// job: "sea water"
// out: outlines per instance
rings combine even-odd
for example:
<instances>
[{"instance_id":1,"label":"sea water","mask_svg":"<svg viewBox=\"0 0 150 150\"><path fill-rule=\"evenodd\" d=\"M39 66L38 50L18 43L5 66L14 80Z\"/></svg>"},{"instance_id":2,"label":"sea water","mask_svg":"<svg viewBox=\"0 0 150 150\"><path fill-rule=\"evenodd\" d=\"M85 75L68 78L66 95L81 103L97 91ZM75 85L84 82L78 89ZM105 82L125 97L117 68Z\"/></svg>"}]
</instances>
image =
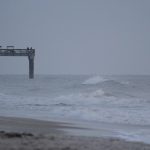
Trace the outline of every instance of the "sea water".
<instances>
[{"instance_id":1,"label":"sea water","mask_svg":"<svg viewBox=\"0 0 150 150\"><path fill-rule=\"evenodd\" d=\"M49 120L60 120L78 122L96 123L98 127L101 124L106 127L111 128L115 124L118 129L116 133L118 137L124 137L128 139L139 140L148 142L150 135L150 76L138 75L111 76L89 75L37 75L34 80L29 80L28 76L20 75L0 75L0 116L10 116L19 117L40 119ZM118 127L122 126L122 128ZM128 126L129 128L125 127Z\"/></svg>"}]
</instances>

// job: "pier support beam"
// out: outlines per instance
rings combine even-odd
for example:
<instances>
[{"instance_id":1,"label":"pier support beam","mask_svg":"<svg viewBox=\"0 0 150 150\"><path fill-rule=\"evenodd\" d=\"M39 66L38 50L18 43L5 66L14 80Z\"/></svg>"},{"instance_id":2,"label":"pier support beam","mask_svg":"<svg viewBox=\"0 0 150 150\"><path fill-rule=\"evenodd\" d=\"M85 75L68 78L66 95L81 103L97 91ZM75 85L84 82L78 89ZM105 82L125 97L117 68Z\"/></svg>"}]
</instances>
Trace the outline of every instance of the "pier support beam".
<instances>
[{"instance_id":1,"label":"pier support beam","mask_svg":"<svg viewBox=\"0 0 150 150\"><path fill-rule=\"evenodd\" d=\"M28 57L29 61L29 79L33 79L34 77L34 56L33 55L29 55Z\"/></svg>"},{"instance_id":2,"label":"pier support beam","mask_svg":"<svg viewBox=\"0 0 150 150\"><path fill-rule=\"evenodd\" d=\"M27 49L15 49L14 46L7 46L7 48L3 49L0 45L0 56L27 56L29 61L29 78L32 79L34 78L34 61L35 53L35 49L32 49L32 46L31 48L27 47Z\"/></svg>"}]
</instances>

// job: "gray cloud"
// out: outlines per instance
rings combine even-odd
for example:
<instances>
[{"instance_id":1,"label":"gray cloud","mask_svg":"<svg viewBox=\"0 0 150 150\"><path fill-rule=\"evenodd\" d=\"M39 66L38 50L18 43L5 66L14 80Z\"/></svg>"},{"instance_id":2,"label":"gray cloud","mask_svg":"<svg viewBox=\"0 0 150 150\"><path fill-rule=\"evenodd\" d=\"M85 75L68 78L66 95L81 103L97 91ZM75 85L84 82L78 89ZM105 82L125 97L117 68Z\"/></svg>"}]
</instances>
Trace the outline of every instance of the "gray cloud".
<instances>
[{"instance_id":1,"label":"gray cloud","mask_svg":"<svg viewBox=\"0 0 150 150\"><path fill-rule=\"evenodd\" d=\"M15 0L11 1L7 0L0 0L0 45L6 46L7 45L14 45L18 48L24 48L28 46L33 46L36 50L36 59L35 61L36 73L73 74L150 74L149 64L150 50L150 5L150 0L112 0L62 0ZM22 58L0 57L0 74L7 73L28 73L28 62L27 58Z\"/></svg>"}]
</instances>

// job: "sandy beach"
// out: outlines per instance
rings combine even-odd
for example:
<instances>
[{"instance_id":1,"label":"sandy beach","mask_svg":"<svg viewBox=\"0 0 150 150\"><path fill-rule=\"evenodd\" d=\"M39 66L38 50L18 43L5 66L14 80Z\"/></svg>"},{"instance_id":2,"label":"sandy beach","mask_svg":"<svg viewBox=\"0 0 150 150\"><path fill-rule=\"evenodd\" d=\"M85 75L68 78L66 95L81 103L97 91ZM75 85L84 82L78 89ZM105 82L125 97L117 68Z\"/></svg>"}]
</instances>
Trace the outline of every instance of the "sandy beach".
<instances>
[{"instance_id":1,"label":"sandy beach","mask_svg":"<svg viewBox=\"0 0 150 150\"><path fill-rule=\"evenodd\" d=\"M78 128L66 123L58 122L43 121L31 119L16 118L8 117L0 117L0 149L3 150L21 150L19 149L28 150L32 149L41 150L128 150L150 150L150 146L149 144L145 144L141 142L129 142L121 139L97 137L80 136L70 135L66 134L65 129L67 129L71 130L71 129L75 130ZM82 127L81 130L85 130Z\"/></svg>"}]
</instances>

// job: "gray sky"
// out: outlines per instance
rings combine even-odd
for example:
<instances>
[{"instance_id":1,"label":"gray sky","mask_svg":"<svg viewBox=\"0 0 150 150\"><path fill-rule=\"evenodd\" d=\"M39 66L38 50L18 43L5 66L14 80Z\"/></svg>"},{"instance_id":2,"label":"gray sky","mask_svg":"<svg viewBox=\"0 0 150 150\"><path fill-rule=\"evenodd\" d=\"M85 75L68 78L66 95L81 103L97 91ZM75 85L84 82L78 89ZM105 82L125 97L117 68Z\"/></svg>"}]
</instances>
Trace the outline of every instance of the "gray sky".
<instances>
[{"instance_id":1,"label":"gray sky","mask_svg":"<svg viewBox=\"0 0 150 150\"><path fill-rule=\"evenodd\" d=\"M150 0L0 0L0 45L4 46L13 45L17 48L25 48L28 46L36 49L35 72L42 74L150 74ZM0 74L10 73L23 74L28 74L28 59L20 57L0 57Z\"/></svg>"}]
</instances>

